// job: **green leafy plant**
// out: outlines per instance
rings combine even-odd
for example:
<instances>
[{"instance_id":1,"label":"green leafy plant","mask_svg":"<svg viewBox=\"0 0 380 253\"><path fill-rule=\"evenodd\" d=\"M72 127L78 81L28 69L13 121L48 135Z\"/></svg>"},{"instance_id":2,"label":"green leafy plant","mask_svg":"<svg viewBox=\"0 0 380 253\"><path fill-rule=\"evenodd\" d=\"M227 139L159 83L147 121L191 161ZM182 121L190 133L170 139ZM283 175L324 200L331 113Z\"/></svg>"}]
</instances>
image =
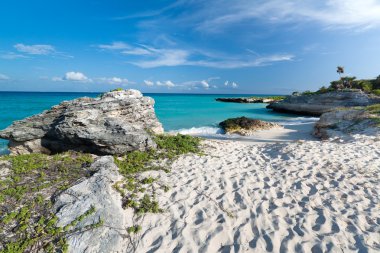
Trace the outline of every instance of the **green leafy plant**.
<instances>
[{"instance_id":1,"label":"green leafy plant","mask_svg":"<svg viewBox=\"0 0 380 253\"><path fill-rule=\"evenodd\" d=\"M57 225L57 218L51 210L52 206L51 197L78 181L81 178L85 177L90 174L88 167L93 161L92 155L73 152L67 152L51 156L40 154L35 154L12 156L1 156L0 160L8 161L10 166L10 172L6 179L0 181L0 253L31 252L54 252L58 251L63 252L67 251L66 236L73 231L73 226L62 228ZM76 222L83 219L95 211L92 209L80 216Z\"/></svg>"},{"instance_id":2,"label":"green leafy plant","mask_svg":"<svg viewBox=\"0 0 380 253\"><path fill-rule=\"evenodd\" d=\"M118 166L120 173L126 178L121 182L114 183L114 188L120 193L123 198L122 202L124 208L133 208L137 214L142 214L150 212L155 213L162 212L155 197L155 191L159 189L163 190L165 192L169 190L169 187L165 185L160 185L156 178L148 177L139 180L136 175L142 172L152 170L159 170L168 171L168 166L177 156L189 153L194 153L201 154L200 149L200 138L178 134L176 135L152 135L157 145L157 149L144 152L136 151L128 153L121 157L117 156L114 157L116 165Z\"/></svg>"}]
</instances>

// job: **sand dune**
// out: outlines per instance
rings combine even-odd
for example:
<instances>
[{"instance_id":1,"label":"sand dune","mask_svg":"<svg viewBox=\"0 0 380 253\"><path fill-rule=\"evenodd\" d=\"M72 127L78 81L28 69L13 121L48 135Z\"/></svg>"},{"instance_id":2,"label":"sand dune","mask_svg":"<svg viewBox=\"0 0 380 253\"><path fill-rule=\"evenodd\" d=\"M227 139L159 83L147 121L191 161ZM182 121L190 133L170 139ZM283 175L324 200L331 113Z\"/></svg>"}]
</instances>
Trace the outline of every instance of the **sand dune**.
<instances>
[{"instance_id":1,"label":"sand dune","mask_svg":"<svg viewBox=\"0 0 380 253\"><path fill-rule=\"evenodd\" d=\"M142 222L143 230L137 252L380 252L380 144L370 139L359 139L355 142L343 143L308 141L291 143L261 145L230 141L204 141L205 156L188 155L174 162L171 173L160 172L161 181L171 186L170 192L158 194L159 202L166 211L162 214L149 214Z\"/></svg>"}]
</instances>

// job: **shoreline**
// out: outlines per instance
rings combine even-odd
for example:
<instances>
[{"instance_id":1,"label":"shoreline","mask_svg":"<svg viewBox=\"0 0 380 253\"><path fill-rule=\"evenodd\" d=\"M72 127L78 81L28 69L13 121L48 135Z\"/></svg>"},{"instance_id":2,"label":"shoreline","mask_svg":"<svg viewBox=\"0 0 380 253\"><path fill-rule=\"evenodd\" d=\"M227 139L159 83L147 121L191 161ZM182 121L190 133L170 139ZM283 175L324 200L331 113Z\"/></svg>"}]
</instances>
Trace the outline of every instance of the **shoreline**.
<instances>
[{"instance_id":1,"label":"shoreline","mask_svg":"<svg viewBox=\"0 0 380 253\"><path fill-rule=\"evenodd\" d=\"M267 143L261 145L236 141L204 140L203 144L205 152L205 156L187 155L179 158L173 165L170 173L147 172L143 175L156 175L171 187L168 193L157 196L165 211L163 215L149 215L142 224L150 229L142 234L139 251L158 250L170 251L174 250L211 252L236 250L241 251L279 252L283 249L307 252L344 251L353 249L373 252L380 249L380 223L379 192L380 180L379 173L380 161L377 157L380 152L380 143L364 137L355 142L345 143L307 141L288 143Z\"/></svg>"},{"instance_id":2,"label":"shoreline","mask_svg":"<svg viewBox=\"0 0 380 253\"><path fill-rule=\"evenodd\" d=\"M74 169L91 171L91 176L75 175L64 191L59 193L54 209L59 221L54 226L65 227L84 216L83 210L92 214L80 223L75 223L76 228L95 227L100 230L90 230L71 235L67 241L67 247L82 252L89 250L96 252L121 251L132 248L134 252L218 252L286 252L327 252L359 250L365 252L380 250L380 195L380 158L379 130L374 126L368 128L368 121L359 121L357 115L362 115L364 111L352 110L337 111L322 115L317 123L315 118L296 117L273 124L275 128L255 132L252 136L222 135L219 128L192 128L181 134L208 133L210 139L201 139L183 135L164 134L163 127L154 114L153 101L135 90L109 92L98 99L85 98L59 104L49 111L15 123L7 129L2 131L2 137L24 141L11 149L13 154L26 155L5 157L1 164L4 169L3 175L10 177L9 189L31 175L40 176L36 172L22 178L17 175L30 165L31 170L51 172L50 168L64 166L67 161L71 162ZM153 132L135 131L135 138L127 138L131 127L138 129L142 126L136 123L140 115L146 115L145 124ZM76 152L60 152L57 146L45 146L48 142L62 144L61 148L72 147ZM314 128L325 135L327 142L312 136ZM352 135L351 141L339 140L338 129L343 134ZM7 195L7 203L22 204L11 199L18 196ZM24 159L23 170L16 168L17 160ZM124 108L124 98L130 100L129 108ZM51 192L58 192L57 185L51 184ZM67 180L55 172L49 176ZM41 165L34 166L35 159L42 159ZM50 121L51 130L43 128ZM49 201L51 196L47 195L41 201ZM104 112L103 106L113 109ZM128 147L136 147L129 153ZM245 123L237 126L243 127L249 125ZM47 150L45 155L37 154ZM127 120L136 117L134 121Z\"/></svg>"},{"instance_id":3,"label":"shoreline","mask_svg":"<svg viewBox=\"0 0 380 253\"><path fill-rule=\"evenodd\" d=\"M314 128L315 122L295 123L288 122L288 124L282 124L280 123L283 128L278 128L267 130L261 130L256 132L250 136L243 136L236 134L224 134L220 128L214 127L203 127L169 131L168 134L177 134L175 133L188 134L194 136L200 137L205 139L227 141L239 141L245 143L269 143L284 142L307 141L318 141L319 139L311 135ZM204 131L209 133L205 133L201 134L196 132L200 132ZM314 117L309 119L315 119ZM297 119L298 117L294 118Z\"/></svg>"}]
</instances>

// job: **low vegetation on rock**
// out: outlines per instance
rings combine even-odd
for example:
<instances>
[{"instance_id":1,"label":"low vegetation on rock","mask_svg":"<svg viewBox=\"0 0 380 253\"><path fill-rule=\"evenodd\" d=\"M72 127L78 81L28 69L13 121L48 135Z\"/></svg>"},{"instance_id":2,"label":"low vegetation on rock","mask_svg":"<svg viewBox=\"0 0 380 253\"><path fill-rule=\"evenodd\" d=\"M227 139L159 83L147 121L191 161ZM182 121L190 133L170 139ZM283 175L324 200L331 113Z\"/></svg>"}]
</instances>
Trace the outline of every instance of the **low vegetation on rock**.
<instances>
[{"instance_id":1,"label":"low vegetation on rock","mask_svg":"<svg viewBox=\"0 0 380 253\"><path fill-rule=\"evenodd\" d=\"M338 80L332 81L328 87L323 86L318 90L314 92L312 91L306 91L302 93L294 92L293 95L312 95L323 94L334 91L341 91L360 90L366 93L375 95L380 96L380 75L374 79L357 79L353 76L342 76L344 73L344 67L338 66L337 68L337 72L341 78Z\"/></svg>"},{"instance_id":2,"label":"low vegetation on rock","mask_svg":"<svg viewBox=\"0 0 380 253\"><path fill-rule=\"evenodd\" d=\"M102 220L78 230L75 225L95 212L94 206L87 210L83 210L83 214L73 218L71 223L63 227L57 225L58 219L52 209L55 198L67 189L93 174L89 167L94 160L94 155L75 152L67 152L54 155L32 154L0 157L0 253L37 252L66 252L68 248L67 238L72 234L102 226ZM157 144L157 148L146 151L133 151L121 156L115 156L115 162L119 168L119 172L125 177L123 181L115 183L114 187L122 196L122 204L124 208L133 208L136 214L141 215L149 212L154 213L159 213L163 211L156 199L156 193L159 189L165 192L169 190L168 186L162 184L154 177L139 178L140 173L149 170L163 170L168 171L170 163L178 156L188 153L200 153L200 139L195 137L177 134L179 135L153 135L153 139ZM140 225L128 228L128 234L138 234L142 229Z\"/></svg>"},{"instance_id":3,"label":"low vegetation on rock","mask_svg":"<svg viewBox=\"0 0 380 253\"><path fill-rule=\"evenodd\" d=\"M93 210L85 211L80 217L73 217L73 221L70 226L62 227L57 226L57 219L55 215L52 211L52 206L55 196L64 190L75 184L80 179L91 175L91 171L88 170L89 166L93 161L93 156L86 154L71 152L68 152L51 156L40 154L33 154L13 156L4 156L0 157L0 170L3 172L0 178L0 252L4 253L31 252L56 252L58 249L64 253L67 248L66 243L66 239L71 233L76 232L72 228L78 220L82 219L91 214ZM100 224L94 224L95 227Z\"/></svg>"}]
</instances>

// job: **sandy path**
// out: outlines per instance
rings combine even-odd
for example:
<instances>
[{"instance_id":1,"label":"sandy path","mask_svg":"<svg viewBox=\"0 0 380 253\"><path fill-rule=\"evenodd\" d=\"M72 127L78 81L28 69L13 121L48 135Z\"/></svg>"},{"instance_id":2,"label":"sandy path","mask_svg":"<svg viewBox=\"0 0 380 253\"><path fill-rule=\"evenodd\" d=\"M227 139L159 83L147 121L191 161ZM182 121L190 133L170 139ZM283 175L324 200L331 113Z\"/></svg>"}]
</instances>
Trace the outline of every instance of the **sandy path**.
<instances>
[{"instance_id":1,"label":"sandy path","mask_svg":"<svg viewBox=\"0 0 380 253\"><path fill-rule=\"evenodd\" d=\"M173 164L171 174L160 173L162 181L170 185L171 189L168 193L159 195L159 201L166 211L161 215L150 215L145 218L143 226L144 230L138 252L380 252L380 144L368 140L345 144L310 141L297 143L260 145L229 141L204 141L206 155L201 157L193 155L182 157Z\"/></svg>"}]
</instances>

